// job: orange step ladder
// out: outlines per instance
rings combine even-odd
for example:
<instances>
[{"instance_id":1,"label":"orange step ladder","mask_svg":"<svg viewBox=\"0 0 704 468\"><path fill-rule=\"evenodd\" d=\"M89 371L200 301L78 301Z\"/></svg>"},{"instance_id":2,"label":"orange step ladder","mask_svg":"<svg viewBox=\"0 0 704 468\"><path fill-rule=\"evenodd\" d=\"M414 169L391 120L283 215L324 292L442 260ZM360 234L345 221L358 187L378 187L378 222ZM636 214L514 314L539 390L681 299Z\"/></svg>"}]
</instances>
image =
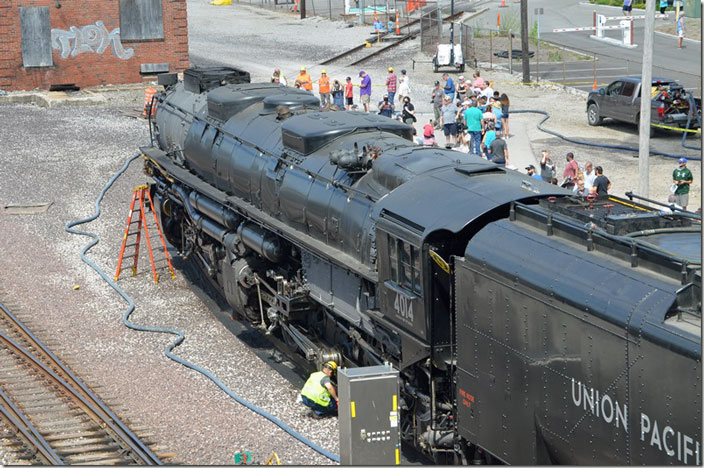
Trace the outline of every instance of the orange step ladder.
<instances>
[{"instance_id":1,"label":"orange step ladder","mask_svg":"<svg viewBox=\"0 0 704 468\"><path fill-rule=\"evenodd\" d=\"M134 254L126 256L128 258L133 257L132 276L136 276L139 257L139 249L142 236L142 228L144 231L144 236L146 241L154 279L154 283L158 284L159 275L157 274L149 232L148 221L145 211L145 203L148 203L147 208L152 212L154 224L151 226L156 228L161 243L171 276L175 279L175 274L162 232L155 212L153 203L147 184L135 187L128 216L114 280L117 281L122 271L122 263L125 256L125 252L126 248L134 246ZM128 244L128 239L136 235L134 243ZM138 219L135 221L132 220L134 213L138 213ZM134 206L138 203L137 207Z\"/></svg>"}]
</instances>

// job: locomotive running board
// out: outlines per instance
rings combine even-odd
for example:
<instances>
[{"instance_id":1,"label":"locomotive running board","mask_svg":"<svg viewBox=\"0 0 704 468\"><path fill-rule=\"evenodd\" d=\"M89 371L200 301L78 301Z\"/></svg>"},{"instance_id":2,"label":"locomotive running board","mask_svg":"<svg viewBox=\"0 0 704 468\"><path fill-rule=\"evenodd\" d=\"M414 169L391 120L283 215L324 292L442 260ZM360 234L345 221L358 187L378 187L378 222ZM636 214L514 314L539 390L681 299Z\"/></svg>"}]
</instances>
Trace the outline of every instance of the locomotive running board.
<instances>
[{"instance_id":1,"label":"locomotive running board","mask_svg":"<svg viewBox=\"0 0 704 468\"><path fill-rule=\"evenodd\" d=\"M289 226L252 205L222 191L203 181L195 175L175 164L163 151L153 147L140 147L144 158L154 163L159 170L163 172L165 177L172 178L191 189L201 192L213 200L226 200L226 206L243 216L261 225L267 229L277 234L298 247L304 249L321 258L334 263L339 267L346 270L350 270L356 274L374 283L378 280L377 273L350 256Z\"/></svg>"}]
</instances>

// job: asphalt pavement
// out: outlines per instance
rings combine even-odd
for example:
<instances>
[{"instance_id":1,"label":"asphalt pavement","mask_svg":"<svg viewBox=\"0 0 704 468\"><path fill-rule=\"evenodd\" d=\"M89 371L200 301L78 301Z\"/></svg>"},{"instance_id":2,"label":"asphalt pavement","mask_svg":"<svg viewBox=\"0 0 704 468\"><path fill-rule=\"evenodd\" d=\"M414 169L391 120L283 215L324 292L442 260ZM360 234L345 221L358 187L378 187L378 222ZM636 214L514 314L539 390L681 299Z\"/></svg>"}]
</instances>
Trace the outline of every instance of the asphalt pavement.
<instances>
[{"instance_id":1,"label":"asphalt pavement","mask_svg":"<svg viewBox=\"0 0 704 468\"><path fill-rule=\"evenodd\" d=\"M537 24L536 10L542 8L543 13L539 19L540 39L577 51L596 55L596 76L598 85L603 85L625 75L640 75L642 71L642 62L644 31L644 20L634 20L634 42L638 47L629 49L589 38L591 31L553 33L554 28L592 27L594 11L607 16L621 16L621 7L594 5L578 0L560 0L559 4L553 0L531 0L529 4L529 25ZM676 79L685 87L694 90L696 96L701 96L701 37L685 39L683 48L678 50L676 37L656 32L653 49L653 76ZM594 81L594 66L590 60L576 62L531 64L531 76L534 81L552 81L572 83L573 87L585 90L591 89ZM503 14L519 14L520 5L511 0L506 0L506 8L501 8L501 0L474 2L490 9L483 16L494 19L499 11ZM606 31L606 37L620 38L621 30ZM675 21L672 15L667 19L656 19L656 26L666 21ZM644 10L633 10L634 15L644 15ZM691 22L700 19L687 18ZM615 20L607 24L618 24Z\"/></svg>"}]
</instances>

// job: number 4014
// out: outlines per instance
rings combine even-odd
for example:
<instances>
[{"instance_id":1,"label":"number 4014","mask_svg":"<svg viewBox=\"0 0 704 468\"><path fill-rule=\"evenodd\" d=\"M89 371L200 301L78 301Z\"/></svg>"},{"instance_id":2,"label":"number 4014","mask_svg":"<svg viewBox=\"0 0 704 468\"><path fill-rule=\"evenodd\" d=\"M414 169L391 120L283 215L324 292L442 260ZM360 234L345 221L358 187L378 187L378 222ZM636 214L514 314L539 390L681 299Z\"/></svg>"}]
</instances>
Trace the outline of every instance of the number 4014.
<instances>
[{"instance_id":1,"label":"number 4014","mask_svg":"<svg viewBox=\"0 0 704 468\"><path fill-rule=\"evenodd\" d=\"M407 298L406 296L399 293L397 293L394 303L394 308L396 312L400 317L413 322L412 299Z\"/></svg>"}]
</instances>

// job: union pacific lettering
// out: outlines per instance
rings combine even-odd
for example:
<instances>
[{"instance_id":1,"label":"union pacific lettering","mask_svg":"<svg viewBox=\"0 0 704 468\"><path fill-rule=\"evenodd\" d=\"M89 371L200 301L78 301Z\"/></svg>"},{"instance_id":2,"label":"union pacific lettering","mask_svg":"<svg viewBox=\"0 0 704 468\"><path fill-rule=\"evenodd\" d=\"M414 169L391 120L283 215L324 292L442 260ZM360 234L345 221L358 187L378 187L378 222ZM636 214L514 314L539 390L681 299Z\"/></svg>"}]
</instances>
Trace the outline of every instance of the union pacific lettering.
<instances>
[{"instance_id":1,"label":"union pacific lettering","mask_svg":"<svg viewBox=\"0 0 704 468\"><path fill-rule=\"evenodd\" d=\"M640 417L640 440L685 464L701 465L700 442L668 425L663 426L658 424L658 421L641 412ZM575 406L582 408L608 423L623 428L625 432L629 433L628 420L628 406L619 402L607 394L602 394L597 390L572 379L572 399Z\"/></svg>"}]
</instances>

